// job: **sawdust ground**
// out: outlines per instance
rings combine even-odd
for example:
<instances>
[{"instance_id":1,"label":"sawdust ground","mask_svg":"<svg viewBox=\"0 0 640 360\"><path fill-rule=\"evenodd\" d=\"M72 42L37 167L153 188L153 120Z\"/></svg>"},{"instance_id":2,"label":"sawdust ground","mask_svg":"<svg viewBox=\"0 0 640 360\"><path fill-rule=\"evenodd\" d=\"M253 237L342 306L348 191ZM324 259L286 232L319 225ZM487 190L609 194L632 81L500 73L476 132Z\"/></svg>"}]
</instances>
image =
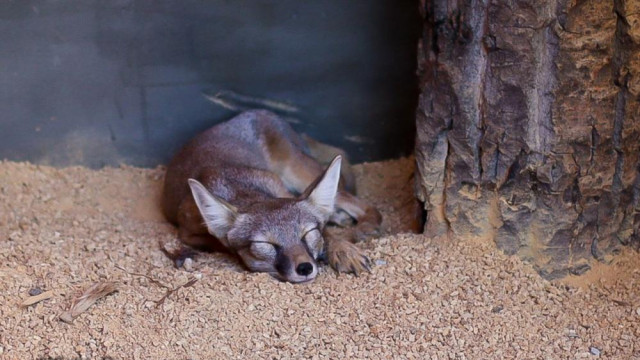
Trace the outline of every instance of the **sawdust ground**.
<instances>
[{"instance_id":1,"label":"sawdust ground","mask_svg":"<svg viewBox=\"0 0 640 360\"><path fill-rule=\"evenodd\" d=\"M315 282L304 285L281 283L264 274L247 273L232 257L207 253L196 260L193 273L174 269L158 248L158 242L175 238L175 229L163 220L158 205L163 169L111 168L95 171L82 168L59 169L0 161L0 358L13 359L45 358L208 359L238 358L257 359L312 358L383 359L568 359L583 358L640 359L640 269L637 253L626 254L619 262L591 275L561 283L548 283L517 258L504 256L491 245L472 242L436 243L420 235L406 233L411 217L411 159L356 166L361 196L377 204L385 217L384 228L388 235L362 244L376 264L372 274L359 277L339 275L325 267ZM80 291L99 281L118 281L120 291L103 298L69 325L58 320ZM55 293L52 298L27 307L19 305L34 288ZM176 288L195 279L194 285L176 290L158 305L168 288Z\"/></svg>"}]
</instances>

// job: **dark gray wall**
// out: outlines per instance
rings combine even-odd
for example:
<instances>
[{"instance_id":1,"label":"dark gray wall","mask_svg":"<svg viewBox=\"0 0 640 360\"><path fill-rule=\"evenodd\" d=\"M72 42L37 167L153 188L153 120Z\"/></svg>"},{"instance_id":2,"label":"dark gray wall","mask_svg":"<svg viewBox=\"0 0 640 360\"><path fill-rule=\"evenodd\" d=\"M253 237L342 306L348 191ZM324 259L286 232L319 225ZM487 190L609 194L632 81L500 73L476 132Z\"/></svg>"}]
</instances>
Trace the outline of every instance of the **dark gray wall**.
<instances>
[{"instance_id":1,"label":"dark gray wall","mask_svg":"<svg viewBox=\"0 0 640 360\"><path fill-rule=\"evenodd\" d=\"M213 104L200 95L204 91L232 90L237 93L288 102L300 108L294 127L319 139L346 148L355 161L382 159L410 152L414 131L413 123L417 92L415 76L415 50L420 29L417 1L362 0L301 1L297 0L171 1L117 0L105 1L56 1L2 0L0 9L0 158L58 165L79 164L91 166L124 163L149 166L164 162L190 137L207 127L231 117L234 113Z\"/></svg>"}]
</instances>

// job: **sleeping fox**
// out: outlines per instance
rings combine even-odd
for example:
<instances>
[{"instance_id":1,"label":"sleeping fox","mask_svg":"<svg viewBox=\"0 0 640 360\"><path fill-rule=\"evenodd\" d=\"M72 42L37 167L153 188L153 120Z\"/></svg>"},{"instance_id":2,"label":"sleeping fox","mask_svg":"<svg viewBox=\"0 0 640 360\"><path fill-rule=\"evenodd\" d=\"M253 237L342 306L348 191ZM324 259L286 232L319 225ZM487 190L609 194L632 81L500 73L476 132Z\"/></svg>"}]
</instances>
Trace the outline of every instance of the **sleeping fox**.
<instances>
[{"instance_id":1,"label":"sleeping fox","mask_svg":"<svg viewBox=\"0 0 640 360\"><path fill-rule=\"evenodd\" d=\"M324 229L328 221L343 226L353 219L356 223L353 239L364 239L377 234L382 218L376 209L353 195L348 189L353 187L353 177L346 167L340 167L345 160L342 151L298 134L283 120L273 113L265 110L254 110L241 113L232 119L208 129L188 143L173 159L167 169L163 193L163 210L167 219L178 226L178 236L181 242L191 247L215 249L221 246L241 259L250 271L266 272L281 280L296 283L309 282L318 274L318 260L324 258L336 271L358 273L369 269L369 261L362 251L349 240L326 235ZM336 154L324 170L321 163L326 161L326 154L332 152Z\"/></svg>"}]
</instances>

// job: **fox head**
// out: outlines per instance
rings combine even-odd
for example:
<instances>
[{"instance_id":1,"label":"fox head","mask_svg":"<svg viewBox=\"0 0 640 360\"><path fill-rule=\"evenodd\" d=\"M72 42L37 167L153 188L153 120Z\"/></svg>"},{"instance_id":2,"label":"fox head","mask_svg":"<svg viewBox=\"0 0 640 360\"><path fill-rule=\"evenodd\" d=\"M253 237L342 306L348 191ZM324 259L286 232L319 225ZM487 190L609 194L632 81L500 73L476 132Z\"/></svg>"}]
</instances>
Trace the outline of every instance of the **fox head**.
<instances>
[{"instance_id":1,"label":"fox head","mask_svg":"<svg viewBox=\"0 0 640 360\"><path fill-rule=\"evenodd\" d=\"M210 234L214 236L226 247L236 252L249 269L256 272L267 272L279 279L295 283L312 281L318 273L317 259L323 254L324 244L322 230L333 212L340 178L341 157L337 156L321 176L312 183L302 195L296 199L276 198L257 203L245 212L240 212L231 204L212 194L200 183L193 179L189 179L189 184L198 209Z\"/></svg>"}]
</instances>

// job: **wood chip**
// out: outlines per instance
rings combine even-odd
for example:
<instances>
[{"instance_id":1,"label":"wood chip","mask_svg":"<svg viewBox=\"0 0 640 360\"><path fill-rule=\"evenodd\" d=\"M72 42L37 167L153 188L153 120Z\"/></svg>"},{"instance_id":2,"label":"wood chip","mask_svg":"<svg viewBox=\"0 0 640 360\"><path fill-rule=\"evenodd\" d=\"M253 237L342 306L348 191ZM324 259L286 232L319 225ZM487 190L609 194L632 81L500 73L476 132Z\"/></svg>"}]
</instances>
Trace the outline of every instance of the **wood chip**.
<instances>
[{"instance_id":1,"label":"wood chip","mask_svg":"<svg viewBox=\"0 0 640 360\"><path fill-rule=\"evenodd\" d=\"M84 291L82 295L74 300L72 305L69 310L60 315L60 320L61 320L67 323L72 323L74 319L82 313L88 310L96 301L105 296L117 291L119 285L115 282L99 282L94 284L86 290Z\"/></svg>"}]
</instances>

